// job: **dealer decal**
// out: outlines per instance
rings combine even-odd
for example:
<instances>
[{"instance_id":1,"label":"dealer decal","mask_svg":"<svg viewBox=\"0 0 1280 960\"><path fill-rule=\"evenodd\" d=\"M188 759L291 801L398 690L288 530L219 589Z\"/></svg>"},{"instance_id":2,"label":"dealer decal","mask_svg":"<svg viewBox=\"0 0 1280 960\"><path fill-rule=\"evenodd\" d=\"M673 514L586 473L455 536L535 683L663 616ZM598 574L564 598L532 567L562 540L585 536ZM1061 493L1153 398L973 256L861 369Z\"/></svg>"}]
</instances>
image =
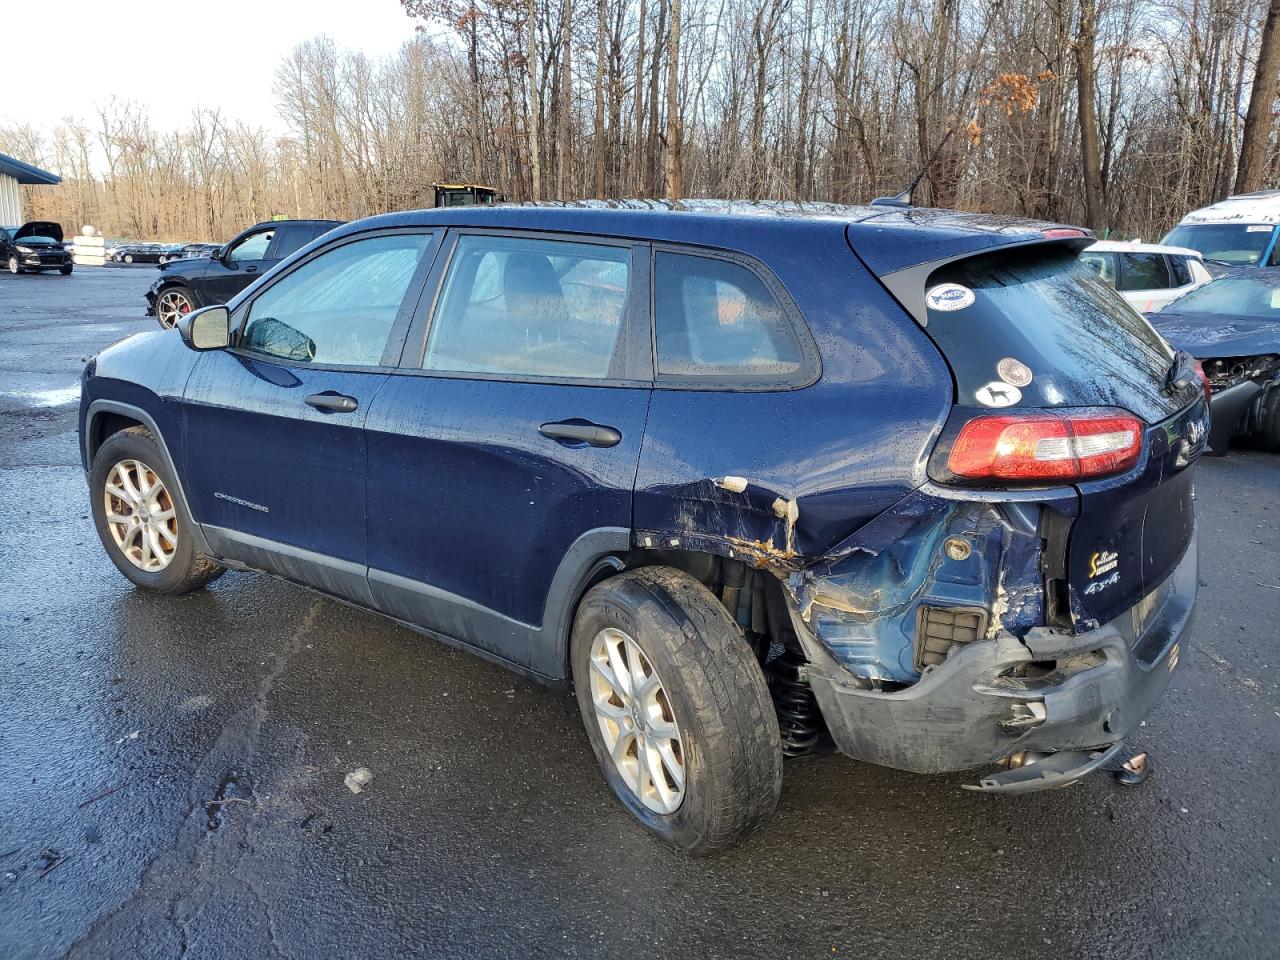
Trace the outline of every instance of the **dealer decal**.
<instances>
[{"instance_id":1,"label":"dealer decal","mask_svg":"<svg viewBox=\"0 0 1280 960\"><path fill-rule=\"evenodd\" d=\"M1092 554L1089 561L1089 575L1091 579L1115 570L1118 565L1118 556L1116 552L1103 550Z\"/></svg>"},{"instance_id":2,"label":"dealer decal","mask_svg":"<svg viewBox=\"0 0 1280 960\"><path fill-rule=\"evenodd\" d=\"M926 294L926 303L930 309L948 312L960 310L970 306L975 302L975 295L972 290L962 285L953 283L943 283L930 288Z\"/></svg>"}]
</instances>

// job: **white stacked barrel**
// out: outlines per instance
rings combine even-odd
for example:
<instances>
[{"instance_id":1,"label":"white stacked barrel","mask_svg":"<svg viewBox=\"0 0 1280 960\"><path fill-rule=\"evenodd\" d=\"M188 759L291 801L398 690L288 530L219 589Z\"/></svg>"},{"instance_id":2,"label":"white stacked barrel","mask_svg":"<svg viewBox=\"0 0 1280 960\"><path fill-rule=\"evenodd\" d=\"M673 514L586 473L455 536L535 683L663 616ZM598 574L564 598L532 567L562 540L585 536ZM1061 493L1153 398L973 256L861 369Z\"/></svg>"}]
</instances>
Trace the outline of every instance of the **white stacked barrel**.
<instances>
[{"instance_id":1,"label":"white stacked barrel","mask_svg":"<svg viewBox=\"0 0 1280 960\"><path fill-rule=\"evenodd\" d=\"M106 263L104 238L98 235L97 229L89 224L82 227L81 233L73 238L72 245L73 262L79 266L102 266Z\"/></svg>"}]
</instances>

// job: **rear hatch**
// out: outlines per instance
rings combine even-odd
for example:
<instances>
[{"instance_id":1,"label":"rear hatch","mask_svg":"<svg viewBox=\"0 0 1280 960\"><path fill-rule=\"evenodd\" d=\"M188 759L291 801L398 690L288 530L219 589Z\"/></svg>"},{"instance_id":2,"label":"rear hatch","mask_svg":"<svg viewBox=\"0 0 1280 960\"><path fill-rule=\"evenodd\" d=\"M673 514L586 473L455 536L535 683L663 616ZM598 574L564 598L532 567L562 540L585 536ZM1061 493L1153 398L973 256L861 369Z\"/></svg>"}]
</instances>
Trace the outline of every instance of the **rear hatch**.
<instances>
[{"instance_id":1,"label":"rear hatch","mask_svg":"<svg viewBox=\"0 0 1280 960\"><path fill-rule=\"evenodd\" d=\"M1136 605L1165 579L1183 557L1194 530L1190 465L1202 452L1207 431L1207 407L1199 379L1185 377L1170 387L1171 372L1182 372L1172 349L1116 291L1077 261L1077 253L1090 239L1044 240L1002 245L972 255L897 268L880 279L930 335L953 371L956 404L938 447L955 440L968 421L1009 417L1079 418L1083 422L1120 424L1111 432L1078 439L1039 441L1035 455L1050 461L1057 442L1069 450L1114 436L1141 437L1141 450L1120 469L1092 478L1087 470L1067 480L944 479L966 485L1015 490L1025 502L1028 490L1043 489L1060 511L1064 483L1075 489L1076 517L1062 515L1043 526L1046 600L1053 622L1069 623L1078 630L1094 628ZM850 240L857 252L857 236L851 228Z\"/></svg>"}]
</instances>

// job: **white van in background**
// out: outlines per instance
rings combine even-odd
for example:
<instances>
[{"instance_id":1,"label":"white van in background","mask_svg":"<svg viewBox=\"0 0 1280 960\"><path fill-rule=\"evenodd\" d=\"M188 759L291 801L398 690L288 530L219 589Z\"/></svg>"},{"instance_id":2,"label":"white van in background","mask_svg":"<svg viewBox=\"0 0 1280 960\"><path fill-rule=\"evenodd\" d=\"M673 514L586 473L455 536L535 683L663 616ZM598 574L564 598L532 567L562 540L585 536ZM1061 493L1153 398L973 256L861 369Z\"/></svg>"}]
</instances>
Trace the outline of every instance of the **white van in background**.
<instances>
[{"instance_id":1,"label":"white van in background","mask_svg":"<svg viewBox=\"0 0 1280 960\"><path fill-rule=\"evenodd\" d=\"M1207 207L1189 213L1163 239L1163 243L1197 250L1212 271L1214 267L1280 266L1280 247L1277 243L1277 228L1280 224L1280 189L1233 196Z\"/></svg>"},{"instance_id":2,"label":"white van in background","mask_svg":"<svg viewBox=\"0 0 1280 960\"><path fill-rule=\"evenodd\" d=\"M1081 252L1078 258L1119 291L1130 304L1143 313L1156 311L1183 294L1212 279L1196 250L1180 247L1137 242L1099 241Z\"/></svg>"}]
</instances>

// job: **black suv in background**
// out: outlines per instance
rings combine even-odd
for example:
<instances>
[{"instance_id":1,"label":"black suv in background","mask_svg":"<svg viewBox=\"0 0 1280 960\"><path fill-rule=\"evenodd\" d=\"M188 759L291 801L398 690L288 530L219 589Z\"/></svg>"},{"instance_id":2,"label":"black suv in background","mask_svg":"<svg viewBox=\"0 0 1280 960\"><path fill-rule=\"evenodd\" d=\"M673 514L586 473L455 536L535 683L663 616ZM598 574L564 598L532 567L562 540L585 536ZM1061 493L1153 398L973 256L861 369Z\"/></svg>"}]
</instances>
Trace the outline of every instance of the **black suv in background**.
<instances>
[{"instance_id":1,"label":"black suv in background","mask_svg":"<svg viewBox=\"0 0 1280 960\"><path fill-rule=\"evenodd\" d=\"M177 259L161 264L161 276L146 294L148 315L155 315L163 327L173 327L180 317L199 307L226 302L281 260L342 223L334 220L283 220L255 224L207 257Z\"/></svg>"},{"instance_id":2,"label":"black suv in background","mask_svg":"<svg viewBox=\"0 0 1280 960\"><path fill-rule=\"evenodd\" d=\"M73 272L73 259L69 251L65 248L62 227L57 223L41 221L30 221L19 227L0 227L0 262L13 274L58 269L64 276Z\"/></svg>"}]
</instances>

